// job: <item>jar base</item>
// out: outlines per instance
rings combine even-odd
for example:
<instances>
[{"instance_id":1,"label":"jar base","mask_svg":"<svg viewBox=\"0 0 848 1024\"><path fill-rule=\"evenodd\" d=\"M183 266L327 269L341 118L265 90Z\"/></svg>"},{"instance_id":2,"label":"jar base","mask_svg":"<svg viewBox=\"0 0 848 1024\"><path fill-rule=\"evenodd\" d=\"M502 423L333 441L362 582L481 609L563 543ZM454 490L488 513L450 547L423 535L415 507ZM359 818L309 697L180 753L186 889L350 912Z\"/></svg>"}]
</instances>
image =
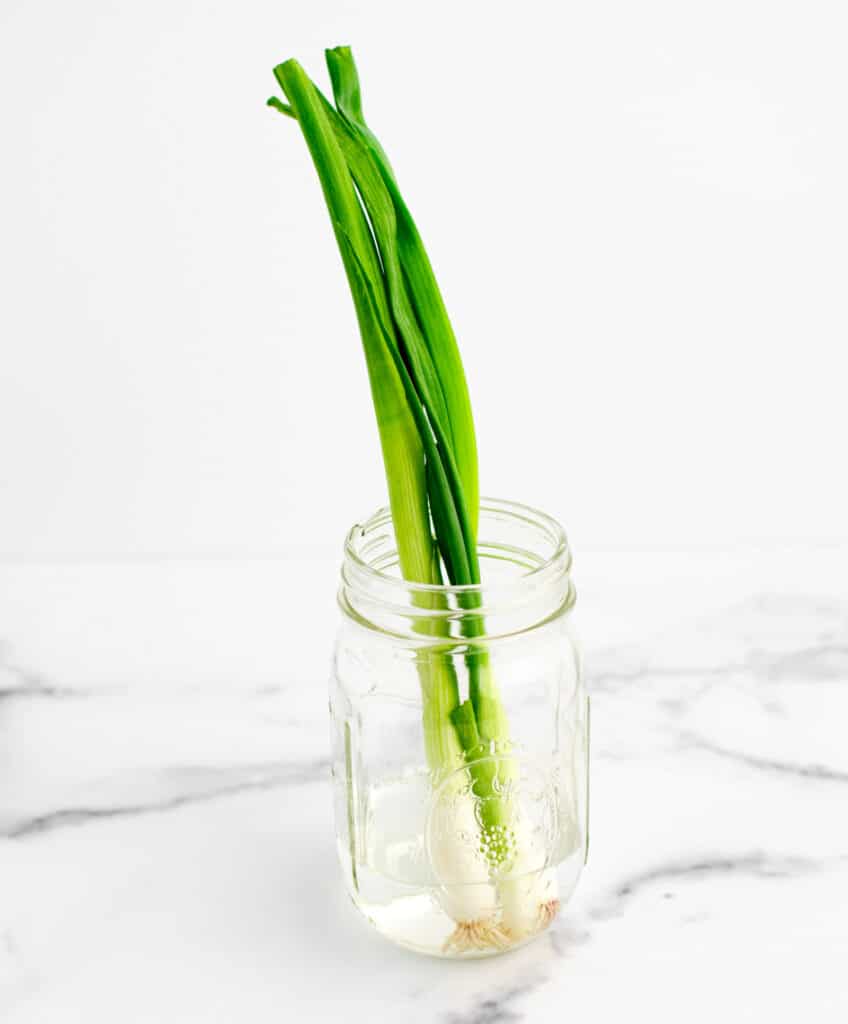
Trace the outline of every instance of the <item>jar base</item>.
<instances>
[{"instance_id":1,"label":"jar base","mask_svg":"<svg viewBox=\"0 0 848 1024\"><path fill-rule=\"evenodd\" d=\"M477 960L503 955L517 950L541 937L547 929L547 925L536 931L517 939L495 940L488 943L482 935L478 942L459 943L453 937L457 929L456 924L434 905L430 894L420 893L418 895L402 898L389 905L366 905L352 897L353 905L381 937L409 951L439 959Z\"/></svg>"},{"instance_id":2,"label":"jar base","mask_svg":"<svg viewBox=\"0 0 848 1024\"><path fill-rule=\"evenodd\" d=\"M561 899L541 904L519 934L510 931L504 924L499 912L478 922L460 925L443 909L444 895L437 886L404 885L360 864L356 873L356 886L349 886L349 894L354 907L382 937L410 951L444 959L482 959L515 951L545 934L576 885L582 865L581 857L576 853L562 861L556 871ZM339 852L346 869L348 880L352 879L349 860L341 846Z\"/></svg>"}]
</instances>

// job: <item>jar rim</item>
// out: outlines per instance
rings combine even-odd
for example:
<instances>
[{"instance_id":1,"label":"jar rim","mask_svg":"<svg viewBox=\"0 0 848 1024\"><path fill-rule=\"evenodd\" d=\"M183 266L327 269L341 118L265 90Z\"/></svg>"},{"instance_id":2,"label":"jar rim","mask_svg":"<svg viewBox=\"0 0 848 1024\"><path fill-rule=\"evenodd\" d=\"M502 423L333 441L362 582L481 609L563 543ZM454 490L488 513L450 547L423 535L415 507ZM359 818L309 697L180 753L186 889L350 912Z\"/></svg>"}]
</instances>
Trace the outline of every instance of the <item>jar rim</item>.
<instances>
[{"instance_id":1,"label":"jar rim","mask_svg":"<svg viewBox=\"0 0 848 1024\"><path fill-rule=\"evenodd\" d=\"M546 577L568 571L571 564L571 552L565 530L558 521L546 513L526 504L498 498L482 497L480 503L480 513L520 520L544 531L552 544L552 553L508 582L502 581L495 585L498 589L526 584L533 585L544 582ZM359 552L358 545L369 533L383 526L393 524L389 506L382 506L362 523L357 523L348 531L344 546L345 560L353 564L358 572L376 584L397 589L407 595L411 593L454 595L465 595L492 587L485 582L469 584L432 584L406 580L374 566Z\"/></svg>"}]
</instances>

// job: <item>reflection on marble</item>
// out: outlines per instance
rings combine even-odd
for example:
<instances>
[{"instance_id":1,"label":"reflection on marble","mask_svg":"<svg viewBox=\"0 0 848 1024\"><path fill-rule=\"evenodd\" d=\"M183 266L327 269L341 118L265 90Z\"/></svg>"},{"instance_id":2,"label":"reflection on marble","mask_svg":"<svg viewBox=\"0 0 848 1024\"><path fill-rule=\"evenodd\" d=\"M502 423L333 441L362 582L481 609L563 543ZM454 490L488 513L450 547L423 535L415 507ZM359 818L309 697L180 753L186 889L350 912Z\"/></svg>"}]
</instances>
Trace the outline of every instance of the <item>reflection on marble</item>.
<instances>
[{"instance_id":1,"label":"reflection on marble","mask_svg":"<svg viewBox=\"0 0 848 1024\"><path fill-rule=\"evenodd\" d=\"M809 548L787 552L587 554L577 559L578 611L593 699L592 825L589 864L572 903L540 941L500 959L470 963L439 962L396 950L366 928L344 901L335 860L327 775L326 664L331 642L335 567L331 561L0 565L0 1018L7 1024L362 1020L477 1024L612 1019L842 1022L848 1015L848 764L848 550Z\"/></svg>"}]
</instances>

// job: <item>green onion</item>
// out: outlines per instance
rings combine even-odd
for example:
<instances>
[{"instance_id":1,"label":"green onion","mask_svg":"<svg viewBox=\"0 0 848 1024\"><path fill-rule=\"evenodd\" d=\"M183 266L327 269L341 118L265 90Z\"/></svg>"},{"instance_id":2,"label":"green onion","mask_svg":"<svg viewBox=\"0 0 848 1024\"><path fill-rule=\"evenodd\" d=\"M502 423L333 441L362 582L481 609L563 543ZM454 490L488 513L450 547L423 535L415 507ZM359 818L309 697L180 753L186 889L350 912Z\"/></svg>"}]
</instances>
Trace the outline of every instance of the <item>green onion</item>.
<instances>
[{"instance_id":1,"label":"green onion","mask_svg":"<svg viewBox=\"0 0 848 1024\"><path fill-rule=\"evenodd\" d=\"M326 50L334 103L330 102L293 59L278 65L273 72L288 102L272 97L267 104L299 123L321 184L357 313L379 433L401 572L407 581L428 584L480 584L477 538L479 503L477 448L468 389L456 340L429 259L385 152L364 119L359 78L349 47ZM421 653L418 666L422 692L424 741L429 768L437 781L467 763L480 811L480 842L488 850L490 883L468 875L473 898L452 897L446 909L458 924L453 943L461 949L499 945L526 932L544 911L533 903L534 894L518 895L514 885L496 878L520 860L523 842L511 823L511 809L501 787L513 774L509 758L480 758L480 754L500 754L508 747L508 723L491 671L483 639L485 631L476 590L460 599L467 645L468 698L462 701L449 643ZM446 848L432 852L435 860L471 864L468 851ZM419 627L449 641L447 624L436 618ZM445 599L436 591L415 599L432 607L445 606ZM497 919L496 887L502 910Z\"/></svg>"}]
</instances>

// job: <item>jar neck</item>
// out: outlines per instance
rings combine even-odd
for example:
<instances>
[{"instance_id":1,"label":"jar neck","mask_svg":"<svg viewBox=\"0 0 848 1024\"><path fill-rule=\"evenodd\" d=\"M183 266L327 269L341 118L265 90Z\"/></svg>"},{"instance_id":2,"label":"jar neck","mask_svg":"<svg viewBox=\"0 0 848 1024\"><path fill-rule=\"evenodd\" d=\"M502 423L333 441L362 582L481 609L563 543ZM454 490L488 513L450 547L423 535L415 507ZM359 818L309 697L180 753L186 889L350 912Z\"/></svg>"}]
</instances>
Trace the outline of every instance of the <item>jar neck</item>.
<instances>
[{"instance_id":1,"label":"jar neck","mask_svg":"<svg viewBox=\"0 0 848 1024\"><path fill-rule=\"evenodd\" d=\"M386 507L351 529L346 540L339 601L345 615L364 627L427 645L474 637L477 642L527 632L567 613L577 597L570 578L571 554L564 531L554 519L532 508L506 501L483 499L480 509L478 547L482 583L471 586L439 586L407 582L400 575L396 540L390 511Z\"/></svg>"}]
</instances>

